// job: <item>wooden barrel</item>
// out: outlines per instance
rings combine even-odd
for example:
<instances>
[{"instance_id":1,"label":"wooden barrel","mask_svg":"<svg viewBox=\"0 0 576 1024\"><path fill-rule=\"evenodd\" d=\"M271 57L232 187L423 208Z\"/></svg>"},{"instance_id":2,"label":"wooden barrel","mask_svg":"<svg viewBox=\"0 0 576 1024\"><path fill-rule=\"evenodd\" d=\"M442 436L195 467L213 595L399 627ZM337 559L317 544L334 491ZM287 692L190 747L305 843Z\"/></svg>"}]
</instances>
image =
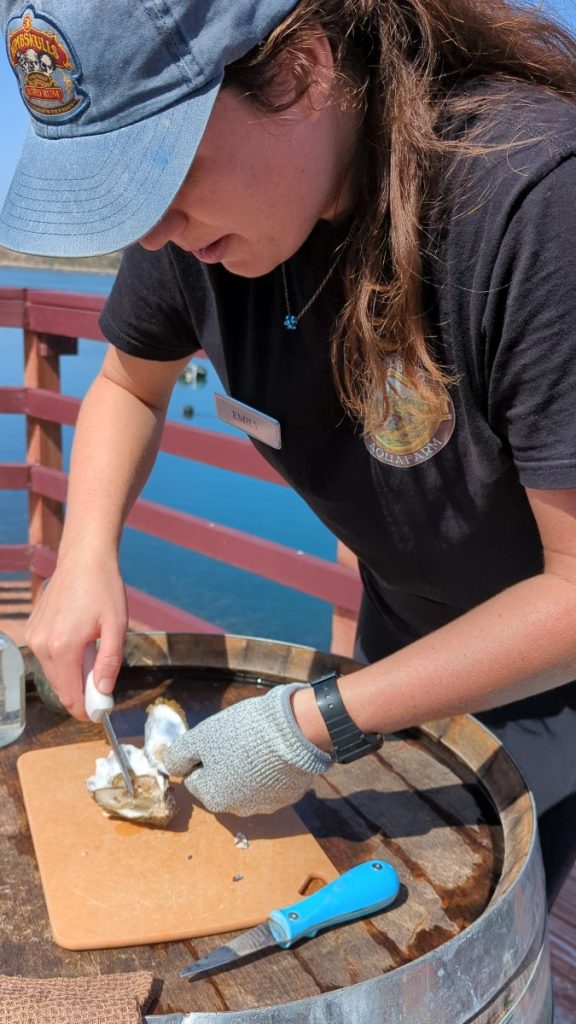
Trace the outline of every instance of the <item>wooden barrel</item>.
<instances>
[{"instance_id":1,"label":"wooden barrel","mask_svg":"<svg viewBox=\"0 0 576 1024\"><path fill-rule=\"evenodd\" d=\"M394 864L403 885L393 910L321 934L291 950L277 951L192 983L179 979L179 968L226 941L227 935L158 946L70 953L52 943L23 816L16 838L22 859L16 870L13 853L5 860L0 826L1 863L10 865L6 891L27 895L12 911L20 916L20 931L0 946L0 973L85 975L133 968L150 970L164 983L151 1014L190 1013L193 1024L469 1024L548 1024L552 1019L551 979L546 934L545 892L533 803L519 772L497 740L472 717L464 716L387 737L380 752L348 766L336 766L315 781L315 789L297 805L298 813L339 871L376 856ZM117 730L121 737L142 733L146 705L161 692L173 695L185 706L191 725L223 706L262 692L262 688L292 680L307 681L333 669L344 674L357 667L351 660L302 647L247 637L155 634L129 634L117 692ZM96 738L96 727L61 718L42 701L29 702L28 728L22 741L0 752L0 779L16 798L17 785L8 765L23 749Z\"/></svg>"}]
</instances>

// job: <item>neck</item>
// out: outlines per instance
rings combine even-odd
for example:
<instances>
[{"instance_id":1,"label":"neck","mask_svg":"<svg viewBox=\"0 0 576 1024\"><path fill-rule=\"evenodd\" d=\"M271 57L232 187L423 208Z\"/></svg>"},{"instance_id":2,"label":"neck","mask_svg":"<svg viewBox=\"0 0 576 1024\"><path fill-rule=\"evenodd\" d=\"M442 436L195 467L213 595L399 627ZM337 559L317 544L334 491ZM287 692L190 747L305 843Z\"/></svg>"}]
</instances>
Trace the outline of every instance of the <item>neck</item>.
<instances>
[{"instance_id":1,"label":"neck","mask_svg":"<svg viewBox=\"0 0 576 1024\"><path fill-rule=\"evenodd\" d=\"M334 221L348 214L353 210L359 190L359 184L362 176L361 171L363 163L360 143L362 131L362 119L359 111L343 109L339 107L334 109L333 116L338 118L338 137L340 141L339 151L336 155L335 162L336 169L335 186L327 209L322 218L327 220Z\"/></svg>"}]
</instances>

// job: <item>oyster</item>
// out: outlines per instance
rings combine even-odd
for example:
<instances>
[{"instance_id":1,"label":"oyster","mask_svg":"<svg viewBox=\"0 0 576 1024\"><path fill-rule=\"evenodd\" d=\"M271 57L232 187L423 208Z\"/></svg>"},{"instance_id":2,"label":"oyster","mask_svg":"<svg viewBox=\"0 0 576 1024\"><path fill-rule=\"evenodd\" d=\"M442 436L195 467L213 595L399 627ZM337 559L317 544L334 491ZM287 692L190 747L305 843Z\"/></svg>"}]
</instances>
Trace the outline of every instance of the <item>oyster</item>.
<instances>
[{"instance_id":1,"label":"oyster","mask_svg":"<svg viewBox=\"0 0 576 1024\"><path fill-rule=\"evenodd\" d=\"M188 724L184 710L176 701L160 697L147 708L147 718L144 730L144 750L150 763L168 775L167 771L163 764L162 759L165 751L175 739L184 734L188 729Z\"/></svg>"},{"instance_id":2,"label":"oyster","mask_svg":"<svg viewBox=\"0 0 576 1024\"><path fill-rule=\"evenodd\" d=\"M95 773L86 780L87 789L106 815L158 827L165 827L176 814L176 802L168 773L162 761L165 750L176 738L187 731L188 725L184 711L175 701L159 698L149 707L144 732L144 747L140 748L130 744L121 744L127 757L134 788L134 799L127 791L115 754L111 751L107 757L97 758Z\"/></svg>"}]
</instances>

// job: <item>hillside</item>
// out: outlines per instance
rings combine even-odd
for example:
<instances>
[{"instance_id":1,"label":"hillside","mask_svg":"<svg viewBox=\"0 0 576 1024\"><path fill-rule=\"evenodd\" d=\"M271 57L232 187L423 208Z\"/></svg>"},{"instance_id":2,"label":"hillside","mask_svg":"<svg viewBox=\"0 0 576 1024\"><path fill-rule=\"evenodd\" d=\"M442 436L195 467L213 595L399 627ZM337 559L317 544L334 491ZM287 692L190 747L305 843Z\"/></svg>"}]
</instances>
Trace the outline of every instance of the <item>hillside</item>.
<instances>
[{"instance_id":1,"label":"hillside","mask_svg":"<svg viewBox=\"0 0 576 1024\"><path fill-rule=\"evenodd\" d=\"M113 274L117 271L121 257L121 253L117 252L98 257L76 258L45 257L35 256L19 253L0 247L0 266L37 269L58 270L105 274Z\"/></svg>"}]
</instances>

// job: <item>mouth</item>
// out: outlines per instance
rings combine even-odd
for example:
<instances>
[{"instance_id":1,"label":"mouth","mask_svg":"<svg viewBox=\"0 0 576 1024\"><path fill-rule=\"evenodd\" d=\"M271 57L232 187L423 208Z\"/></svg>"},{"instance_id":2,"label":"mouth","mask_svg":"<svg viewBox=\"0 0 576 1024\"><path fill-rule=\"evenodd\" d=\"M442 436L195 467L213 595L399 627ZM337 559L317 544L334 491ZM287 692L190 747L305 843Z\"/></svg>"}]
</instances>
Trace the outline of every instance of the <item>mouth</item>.
<instances>
[{"instance_id":1,"label":"mouth","mask_svg":"<svg viewBox=\"0 0 576 1024\"><path fill-rule=\"evenodd\" d=\"M191 250L192 254L201 261L207 263L214 263L218 262L222 259L228 244L229 235L225 235L206 246L196 249Z\"/></svg>"}]
</instances>

